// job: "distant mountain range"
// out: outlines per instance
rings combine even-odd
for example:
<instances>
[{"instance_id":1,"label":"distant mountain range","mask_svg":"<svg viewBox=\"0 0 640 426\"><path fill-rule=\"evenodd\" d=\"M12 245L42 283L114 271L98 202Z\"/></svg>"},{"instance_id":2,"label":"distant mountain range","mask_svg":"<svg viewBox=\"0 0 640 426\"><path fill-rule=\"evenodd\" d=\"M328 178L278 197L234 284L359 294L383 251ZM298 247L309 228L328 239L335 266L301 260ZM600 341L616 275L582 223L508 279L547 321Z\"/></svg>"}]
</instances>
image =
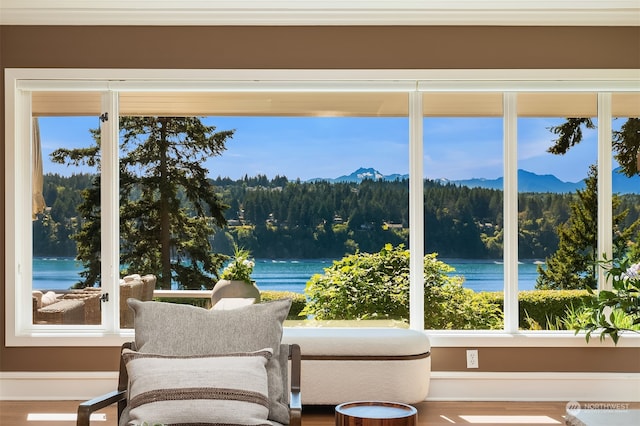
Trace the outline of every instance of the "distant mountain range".
<instances>
[{"instance_id":1,"label":"distant mountain range","mask_svg":"<svg viewBox=\"0 0 640 426\"><path fill-rule=\"evenodd\" d=\"M310 180L312 181L327 181L333 183L359 183L366 179L375 180L383 179L389 181L400 180L409 178L409 174L398 174L384 175L375 169L373 168L364 168L362 167L348 175L344 175L333 179L329 178L318 178Z\"/></svg>"},{"instance_id":2,"label":"distant mountain range","mask_svg":"<svg viewBox=\"0 0 640 426\"><path fill-rule=\"evenodd\" d=\"M574 192L578 189L584 189L585 185L584 180L577 182L565 182L552 175L540 175L524 170L518 170L518 184L520 192L540 192L563 193ZM375 169L361 167L350 174L334 178L315 178L310 181L318 181L359 183L366 179L376 180L381 179L391 181L398 179L408 179L408 174L398 174L384 175ZM620 173L619 168L614 170L613 177L613 191L620 194L633 193L640 193L640 175L629 178ZM462 180L450 180L443 178L438 181L444 184L452 184L474 188L478 187L492 189L503 189L503 177L493 179L477 178Z\"/></svg>"},{"instance_id":3,"label":"distant mountain range","mask_svg":"<svg viewBox=\"0 0 640 426\"><path fill-rule=\"evenodd\" d=\"M577 182L566 182L562 181L553 175L540 175L520 169L518 172L518 189L522 192L540 192L563 193L574 192L578 189L584 189L585 185L584 180ZM479 187L493 189L503 189L503 179L501 176L500 178L490 179L476 178L465 180L452 181L452 183L463 186L474 187Z\"/></svg>"}]
</instances>

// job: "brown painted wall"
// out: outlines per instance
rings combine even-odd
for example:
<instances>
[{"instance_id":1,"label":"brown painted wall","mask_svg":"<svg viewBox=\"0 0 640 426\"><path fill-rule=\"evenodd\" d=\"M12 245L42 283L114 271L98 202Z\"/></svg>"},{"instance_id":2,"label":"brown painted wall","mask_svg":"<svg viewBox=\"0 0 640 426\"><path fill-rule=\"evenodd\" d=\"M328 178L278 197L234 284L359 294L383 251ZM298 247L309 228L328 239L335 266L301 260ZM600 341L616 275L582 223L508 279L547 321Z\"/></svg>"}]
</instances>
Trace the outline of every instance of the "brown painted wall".
<instances>
[{"instance_id":1,"label":"brown painted wall","mask_svg":"<svg viewBox=\"0 0 640 426\"><path fill-rule=\"evenodd\" d=\"M596 339L588 348L564 348L532 347L513 348L485 347L478 348L479 369L471 371L488 372L605 372L613 373L640 372L640 348L613 348L597 347ZM457 348L434 348L432 352L432 371L470 371L466 367L466 348Z\"/></svg>"},{"instance_id":2,"label":"brown painted wall","mask_svg":"<svg viewBox=\"0 0 640 426\"><path fill-rule=\"evenodd\" d=\"M51 27L11 26L2 28L2 62L4 67L171 68L293 68L418 69L441 68L637 68L640 61L640 27L454 27L450 26L428 27L195 27Z\"/></svg>"},{"instance_id":3,"label":"brown painted wall","mask_svg":"<svg viewBox=\"0 0 640 426\"><path fill-rule=\"evenodd\" d=\"M464 27L446 26L424 27L417 26L395 27L221 27L5 26L0 28L0 65L4 76L4 68L82 68L289 69L558 69L597 69L601 68L640 69L640 27ZM480 371L514 372L519 371L593 371L640 372L640 348L602 348L594 345L586 348L479 348ZM4 344L4 315L0 315L0 371L94 371L117 370L117 347L78 348L37 347L25 348L7 348ZM433 370L438 371L466 370L465 348L433 348ZM4 280L5 269L4 248L4 214L0 212L0 234L2 258L0 265L0 280ZM0 142L4 146L4 101L0 105ZM5 286L13 283L2 283L0 294L0 312L4 312ZM4 189L4 173L0 173L0 186ZM4 150L0 150L0 162L4 165ZM4 87L1 87L0 98L4 100ZM0 204L4 212L4 198L0 198Z\"/></svg>"}]
</instances>

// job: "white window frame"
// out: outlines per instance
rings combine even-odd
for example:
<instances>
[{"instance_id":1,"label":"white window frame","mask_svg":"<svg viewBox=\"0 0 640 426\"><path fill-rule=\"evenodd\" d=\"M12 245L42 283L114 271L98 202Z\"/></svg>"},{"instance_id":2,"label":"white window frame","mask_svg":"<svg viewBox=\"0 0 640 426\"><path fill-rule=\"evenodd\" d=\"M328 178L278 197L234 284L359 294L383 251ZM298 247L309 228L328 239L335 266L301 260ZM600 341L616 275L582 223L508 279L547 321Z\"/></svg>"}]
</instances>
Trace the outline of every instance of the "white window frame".
<instances>
[{"instance_id":1,"label":"white window frame","mask_svg":"<svg viewBox=\"0 0 640 426\"><path fill-rule=\"evenodd\" d=\"M410 177L410 247L412 253L410 327L421 330L423 326L422 268L423 236L422 93L427 92L459 92L482 91L504 93L504 152L505 190L505 229L517 237L517 221L507 222L507 217L517 216L517 158L516 154L517 91L564 92L599 92L598 118L605 128L599 131L599 155L599 194L611 194L611 136L610 132L611 92L640 92L639 70L229 70L5 69L5 300L6 346L116 346L132 338L133 330L117 330L116 308L105 309L101 326L39 326L30 324L30 313L21 308L29 305L31 286L31 192L29 167L16 167L17 164L30 164L30 144L18 143L30 139L30 91L70 90L103 92L103 109L112 117L118 117L118 93L128 91L349 91L390 91L407 93L409 101ZM517 330L517 238L505 237L505 329L490 331L427 330L433 346L551 346L585 346L584 336L570 332L530 332ZM111 295L112 304L118 306L117 291L113 291L118 273L118 234L112 232L118 221L107 211L118 212L117 163L105 160L101 166L105 184L102 189L103 217L103 246L103 277L112 277L103 286ZM611 210L603 207L599 215L599 249L606 250L611 248ZM111 152L111 159L117 159L118 120L110 120L101 129L102 141ZM640 347L640 336L631 335L621 340L618 346ZM602 345L612 345L608 338Z\"/></svg>"}]
</instances>

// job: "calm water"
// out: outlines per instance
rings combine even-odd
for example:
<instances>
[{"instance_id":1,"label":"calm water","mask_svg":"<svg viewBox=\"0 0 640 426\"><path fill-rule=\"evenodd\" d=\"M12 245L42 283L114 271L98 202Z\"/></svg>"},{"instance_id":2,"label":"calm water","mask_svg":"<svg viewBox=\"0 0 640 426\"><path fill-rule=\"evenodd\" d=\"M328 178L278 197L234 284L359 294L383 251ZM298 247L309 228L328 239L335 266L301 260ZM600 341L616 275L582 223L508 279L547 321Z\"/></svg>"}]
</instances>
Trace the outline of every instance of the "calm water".
<instances>
[{"instance_id":1,"label":"calm water","mask_svg":"<svg viewBox=\"0 0 640 426\"><path fill-rule=\"evenodd\" d=\"M298 293L303 293L306 283L313 274L322 274L325 268L331 266L333 259L275 260L257 259L253 277L262 290L292 291ZM33 262L33 289L67 289L78 281L78 273L83 269L71 258L35 258ZM503 287L503 265L497 262L484 260L450 259L440 259L457 269L453 275L460 275L465 277L465 287L478 291L501 291ZM524 290L530 290L534 288L537 275L537 264L533 261L524 261L519 266L519 289Z\"/></svg>"}]
</instances>

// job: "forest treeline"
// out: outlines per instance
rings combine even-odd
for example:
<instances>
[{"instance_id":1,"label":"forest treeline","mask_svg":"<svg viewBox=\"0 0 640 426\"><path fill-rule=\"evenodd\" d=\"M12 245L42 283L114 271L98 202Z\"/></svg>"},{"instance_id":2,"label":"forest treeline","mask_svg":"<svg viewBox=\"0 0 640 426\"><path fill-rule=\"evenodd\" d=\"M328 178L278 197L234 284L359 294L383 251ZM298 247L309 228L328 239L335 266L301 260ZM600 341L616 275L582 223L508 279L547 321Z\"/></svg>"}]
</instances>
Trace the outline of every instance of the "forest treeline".
<instances>
[{"instance_id":1,"label":"forest treeline","mask_svg":"<svg viewBox=\"0 0 640 426\"><path fill-rule=\"evenodd\" d=\"M339 258L354 251L377 252L387 243L408 245L409 227L409 188L407 180L389 181L366 180L360 183L342 183L289 181L284 175L272 179L259 175L240 179L218 178L213 181L223 202L229 207L224 212L229 226L217 231L211 242L214 251L231 254L234 242L250 251L257 258ZM424 186L426 253L436 252L442 258L502 259L503 213L503 193L499 190L465 187L426 180ZM82 223L75 208L82 202L81 191L90 187L94 176L87 174L77 174L67 177L48 173L44 178L44 196L48 209L33 222L35 256L76 256L76 244L72 237ZM558 246L557 227L568 220L570 212L569 204L575 200L576 194L536 193L520 193L519 198L519 259L543 259L555 252ZM632 223L640 217L640 194L620 196L620 210L628 210L624 225Z\"/></svg>"}]
</instances>

